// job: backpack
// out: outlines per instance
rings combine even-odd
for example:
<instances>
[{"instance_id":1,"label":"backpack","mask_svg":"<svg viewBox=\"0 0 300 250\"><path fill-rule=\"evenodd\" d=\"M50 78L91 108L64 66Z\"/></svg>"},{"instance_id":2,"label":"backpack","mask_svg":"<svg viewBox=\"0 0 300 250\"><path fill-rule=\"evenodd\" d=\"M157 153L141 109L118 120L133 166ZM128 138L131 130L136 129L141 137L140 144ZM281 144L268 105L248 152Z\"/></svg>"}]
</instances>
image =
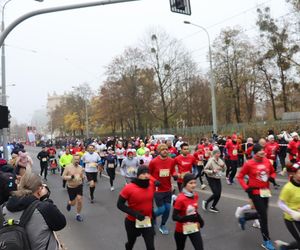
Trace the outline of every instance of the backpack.
<instances>
[{"instance_id":1,"label":"backpack","mask_svg":"<svg viewBox=\"0 0 300 250\"><path fill-rule=\"evenodd\" d=\"M2 210L4 206L0 207L0 249L11 250L31 250L31 248L27 233L26 232L25 227L31 217L39 202L39 200L36 200L30 204L24 211L19 221L14 221L13 219L9 219L5 221Z\"/></svg>"}]
</instances>

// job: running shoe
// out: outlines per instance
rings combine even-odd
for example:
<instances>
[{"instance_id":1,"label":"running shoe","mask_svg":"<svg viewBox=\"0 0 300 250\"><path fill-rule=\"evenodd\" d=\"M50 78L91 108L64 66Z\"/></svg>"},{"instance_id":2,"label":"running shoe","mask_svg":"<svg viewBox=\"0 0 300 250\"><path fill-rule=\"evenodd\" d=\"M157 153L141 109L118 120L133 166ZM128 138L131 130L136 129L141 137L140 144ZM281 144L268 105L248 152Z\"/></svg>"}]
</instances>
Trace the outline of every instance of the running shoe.
<instances>
[{"instance_id":1,"label":"running shoe","mask_svg":"<svg viewBox=\"0 0 300 250\"><path fill-rule=\"evenodd\" d=\"M244 215L243 210L241 207L237 207L236 211L235 212L235 216L237 219L241 217L243 217L243 213Z\"/></svg>"},{"instance_id":2,"label":"running shoe","mask_svg":"<svg viewBox=\"0 0 300 250\"><path fill-rule=\"evenodd\" d=\"M211 207L210 206L209 211L215 213L219 213L219 210L215 207Z\"/></svg>"},{"instance_id":3,"label":"running shoe","mask_svg":"<svg viewBox=\"0 0 300 250\"><path fill-rule=\"evenodd\" d=\"M113 186L109 189L112 191L114 191L114 187Z\"/></svg>"},{"instance_id":4,"label":"running shoe","mask_svg":"<svg viewBox=\"0 0 300 250\"><path fill-rule=\"evenodd\" d=\"M284 168L280 173L281 176L285 176L287 172L286 168Z\"/></svg>"},{"instance_id":5,"label":"running shoe","mask_svg":"<svg viewBox=\"0 0 300 250\"><path fill-rule=\"evenodd\" d=\"M226 177L226 181L228 185L232 185L232 184L228 177Z\"/></svg>"},{"instance_id":6,"label":"running shoe","mask_svg":"<svg viewBox=\"0 0 300 250\"><path fill-rule=\"evenodd\" d=\"M279 189L280 185L279 184L275 184L274 187L275 190Z\"/></svg>"},{"instance_id":7,"label":"running shoe","mask_svg":"<svg viewBox=\"0 0 300 250\"><path fill-rule=\"evenodd\" d=\"M275 248L270 240L266 240L268 241L262 241L264 242L260 245L265 249L268 250L277 250Z\"/></svg>"},{"instance_id":8,"label":"running shoe","mask_svg":"<svg viewBox=\"0 0 300 250\"><path fill-rule=\"evenodd\" d=\"M167 229L165 225L161 225L159 228L159 231L162 233L160 234L167 235L169 234L169 230Z\"/></svg>"},{"instance_id":9,"label":"running shoe","mask_svg":"<svg viewBox=\"0 0 300 250\"><path fill-rule=\"evenodd\" d=\"M256 228L260 229L261 227L260 228L260 223L258 219L255 219L252 226L255 228Z\"/></svg>"},{"instance_id":10,"label":"running shoe","mask_svg":"<svg viewBox=\"0 0 300 250\"><path fill-rule=\"evenodd\" d=\"M71 205L68 203L66 207L67 211L70 211L71 209Z\"/></svg>"},{"instance_id":11,"label":"running shoe","mask_svg":"<svg viewBox=\"0 0 300 250\"><path fill-rule=\"evenodd\" d=\"M205 211L207 211L207 207L208 205L206 200L203 200L202 203L202 209Z\"/></svg>"},{"instance_id":12,"label":"running shoe","mask_svg":"<svg viewBox=\"0 0 300 250\"><path fill-rule=\"evenodd\" d=\"M238 220L239 225L242 230L245 230L245 227L246 221L244 217L240 217Z\"/></svg>"},{"instance_id":13,"label":"running shoe","mask_svg":"<svg viewBox=\"0 0 300 250\"><path fill-rule=\"evenodd\" d=\"M206 185L204 184L203 183L200 187L202 190L206 188Z\"/></svg>"},{"instance_id":14,"label":"running shoe","mask_svg":"<svg viewBox=\"0 0 300 250\"><path fill-rule=\"evenodd\" d=\"M80 222L84 221L83 220L83 219L79 213L77 216L76 214L76 220Z\"/></svg>"},{"instance_id":15,"label":"running shoe","mask_svg":"<svg viewBox=\"0 0 300 250\"><path fill-rule=\"evenodd\" d=\"M275 243L276 247L280 250L287 250L287 246L290 245L288 243L280 240L276 240Z\"/></svg>"}]
</instances>

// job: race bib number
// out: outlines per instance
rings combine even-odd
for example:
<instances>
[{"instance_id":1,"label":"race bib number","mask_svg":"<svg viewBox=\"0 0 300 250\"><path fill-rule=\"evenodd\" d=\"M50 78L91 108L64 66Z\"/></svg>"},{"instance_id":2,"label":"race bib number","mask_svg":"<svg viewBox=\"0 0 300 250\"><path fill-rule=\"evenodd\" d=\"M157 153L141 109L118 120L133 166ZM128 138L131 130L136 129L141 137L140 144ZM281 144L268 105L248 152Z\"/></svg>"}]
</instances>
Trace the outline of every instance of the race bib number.
<instances>
[{"instance_id":1,"label":"race bib number","mask_svg":"<svg viewBox=\"0 0 300 250\"><path fill-rule=\"evenodd\" d=\"M42 162L47 162L47 158L45 156L43 159L42 157Z\"/></svg>"},{"instance_id":2,"label":"race bib number","mask_svg":"<svg viewBox=\"0 0 300 250\"><path fill-rule=\"evenodd\" d=\"M183 234L186 235L194 233L199 231L199 228L198 223L189 223L191 222L183 224Z\"/></svg>"},{"instance_id":3,"label":"race bib number","mask_svg":"<svg viewBox=\"0 0 300 250\"><path fill-rule=\"evenodd\" d=\"M209 152L205 152L205 157L209 157L210 156Z\"/></svg>"},{"instance_id":4,"label":"race bib number","mask_svg":"<svg viewBox=\"0 0 300 250\"><path fill-rule=\"evenodd\" d=\"M150 217L146 216L144 220L142 221L140 221L136 219L135 223L135 227L138 228L148 228L152 226Z\"/></svg>"},{"instance_id":5,"label":"race bib number","mask_svg":"<svg viewBox=\"0 0 300 250\"><path fill-rule=\"evenodd\" d=\"M91 167L96 168L97 167L97 163L88 163L88 166Z\"/></svg>"},{"instance_id":6,"label":"race bib number","mask_svg":"<svg viewBox=\"0 0 300 250\"><path fill-rule=\"evenodd\" d=\"M134 167L129 167L127 170L128 173L130 174L134 174L136 171Z\"/></svg>"},{"instance_id":7,"label":"race bib number","mask_svg":"<svg viewBox=\"0 0 300 250\"><path fill-rule=\"evenodd\" d=\"M203 166L204 165L202 160L200 161L198 161L197 165L199 166Z\"/></svg>"},{"instance_id":8,"label":"race bib number","mask_svg":"<svg viewBox=\"0 0 300 250\"><path fill-rule=\"evenodd\" d=\"M168 169L161 169L159 173L159 177L168 177L170 174L170 170Z\"/></svg>"},{"instance_id":9,"label":"race bib number","mask_svg":"<svg viewBox=\"0 0 300 250\"><path fill-rule=\"evenodd\" d=\"M272 196L270 190L271 189L260 189L260 197L264 198L268 198Z\"/></svg>"},{"instance_id":10,"label":"race bib number","mask_svg":"<svg viewBox=\"0 0 300 250\"><path fill-rule=\"evenodd\" d=\"M233 156L235 156L239 153L238 152L235 148L232 153Z\"/></svg>"},{"instance_id":11,"label":"race bib number","mask_svg":"<svg viewBox=\"0 0 300 250\"><path fill-rule=\"evenodd\" d=\"M186 174L191 172L182 172L184 173L180 173L182 174L180 175L182 179L183 179Z\"/></svg>"},{"instance_id":12,"label":"race bib number","mask_svg":"<svg viewBox=\"0 0 300 250\"><path fill-rule=\"evenodd\" d=\"M114 164L112 163L108 163L108 168L114 168Z\"/></svg>"},{"instance_id":13,"label":"race bib number","mask_svg":"<svg viewBox=\"0 0 300 250\"><path fill-rule=\"evenodd\" d=\"M81 180L81 178L79 174L77 174L73 177L76 177L74 179L77 181Z\"/></svg>"}]
</instances>

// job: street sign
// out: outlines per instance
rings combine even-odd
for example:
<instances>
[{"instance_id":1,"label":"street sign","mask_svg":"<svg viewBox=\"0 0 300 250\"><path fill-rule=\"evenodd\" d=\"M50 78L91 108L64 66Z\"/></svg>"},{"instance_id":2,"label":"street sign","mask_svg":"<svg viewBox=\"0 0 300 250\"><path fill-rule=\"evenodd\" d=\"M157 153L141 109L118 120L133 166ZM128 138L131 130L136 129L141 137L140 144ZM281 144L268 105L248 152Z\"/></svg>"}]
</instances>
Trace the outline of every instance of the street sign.
<instances>
[{"instance_id":1,"label":"street sign","mask_svg":"<svg viewBox=\"0 0 300 250\"><path fill-rule=\"evenodd\" d=\"M173 12L187 15L191 15L191 11L190 0L170 0L170 5L172 13Z\"/></svg>"}]
</instances>

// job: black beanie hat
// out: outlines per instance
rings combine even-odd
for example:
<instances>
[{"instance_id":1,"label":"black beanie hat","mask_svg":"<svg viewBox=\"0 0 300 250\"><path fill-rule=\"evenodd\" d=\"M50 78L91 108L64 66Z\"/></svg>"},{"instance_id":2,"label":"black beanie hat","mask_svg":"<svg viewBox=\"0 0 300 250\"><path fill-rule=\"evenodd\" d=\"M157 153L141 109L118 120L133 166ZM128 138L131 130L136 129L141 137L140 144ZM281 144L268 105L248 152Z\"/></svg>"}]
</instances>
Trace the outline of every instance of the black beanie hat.
<instances>
[{"instance_id":1,"label":"black beanie hat","mask_svg":"<svg viewBox=\"0 0 300 250\"><path fill-rule=\"evenodd\" d=\"M194 180L196 179L195 175L192 174L192 173L188 173L184 175L183 182L183 187L185 187L189 181Z\"/></svg>"},{"instance_id":2,"label":"black beanie hat","mask_svg":"<svg viewBox=\"0 0 300 250\"><path fill-rule=\"evenodd\" d=\"M255 144L253 147L253 153L255 154L263 149L263 147L259 144Z\"/></svg>"},{"instance_id":3,"label":"black beanie hat","mask_svg":"<svg viewBox=\"0 0 300 250\"><path fill-rule=\"evenodd\" d=\"M137 171L137 177L142 174L147 173L149 173L149 171L148 167L142 166L140 166Z\"/></svg>"}]
</instances>

